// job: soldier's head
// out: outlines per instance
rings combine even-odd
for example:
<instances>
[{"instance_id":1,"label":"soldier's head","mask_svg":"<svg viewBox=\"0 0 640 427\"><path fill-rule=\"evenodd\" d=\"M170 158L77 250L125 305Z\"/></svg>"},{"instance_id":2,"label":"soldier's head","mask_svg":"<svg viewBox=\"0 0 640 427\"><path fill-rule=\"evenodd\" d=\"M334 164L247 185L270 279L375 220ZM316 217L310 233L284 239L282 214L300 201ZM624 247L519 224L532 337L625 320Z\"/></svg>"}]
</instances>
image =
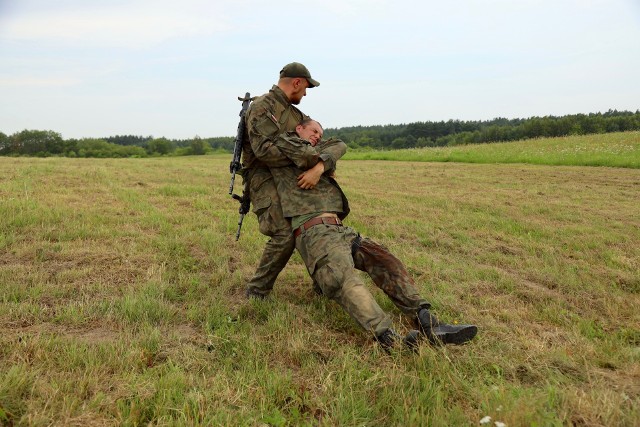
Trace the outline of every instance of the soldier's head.
<instances>
[{"instance_id":1,"label":"soldier's head","mask_svg":"<svg viewBox=\"0 0 640 427\"><path fill-rule=\"evenodd\" d=\"M306 96L306 89L316 87L320 85L320 83L312 78L308 69L303 64L296 62L292 62L292 63L285 65L280 72L280 77L277 85L283 90L292 104L298 105L303 97Z\"/></svg>"},{"instance_id":2,"label":"soldier's head","mask_svg":"<svg viewBox=\"0 0 640 427\"><path fill-rule=\"evenodd\" d=\"M309 141L313 147L320 141L323 135L323 130L321 124L313 119L308 118L302 120L296 127L296 132L300 138Z\"/></svg>"}]
</instances>

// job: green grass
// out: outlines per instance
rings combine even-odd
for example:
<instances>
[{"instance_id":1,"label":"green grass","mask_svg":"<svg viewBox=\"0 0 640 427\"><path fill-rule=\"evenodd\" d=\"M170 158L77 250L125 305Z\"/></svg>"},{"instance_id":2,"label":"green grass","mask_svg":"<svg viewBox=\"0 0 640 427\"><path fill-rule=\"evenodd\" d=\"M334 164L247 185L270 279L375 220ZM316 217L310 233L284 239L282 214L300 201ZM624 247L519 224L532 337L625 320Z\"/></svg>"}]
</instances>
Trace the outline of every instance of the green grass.
<instances>
[{"instance_id":1,"label":"green grass","mask_svg":"<svg viewBox=\"0 0 640 427\"><path fill-rule=\"evenodd\" d=\"M360 160L386 160L436 162L495 163L519 163L549 165L588 166L601 166L635 168L640 168L640 132L632 132L535 139L504 143L479 144L451 147L412 149L385 151L356 151L348 153L345 159Z\"/></svg>"},{"instance_id":2,"label":"green grass","mask_svg":"<svg viewBox=\"0 0 640 427\"><path fill-rule=\"evenodd\" d=\"M0 425L343 425L347 426L430 425L475 425L486 415L510 425L639 425L640 417L640 171L632 168L604 168L506 164L416 163L388 161L342 161L337 175L353 206L347 223L387 246L403 261L441 318L480 325L478 337L467 347L421 347L419 353L384 354L335 303L315 296L301 260L296 254L280 277L269 301L245 301L242 291L261 254L265 238L258 233L255 216L247 216L240 241L234 242L238 205L228 197L228 155L194 157L111 160L0 158ZM412 325L377 289L371 290L402 332Z\"/></svg>"}]
</instances>

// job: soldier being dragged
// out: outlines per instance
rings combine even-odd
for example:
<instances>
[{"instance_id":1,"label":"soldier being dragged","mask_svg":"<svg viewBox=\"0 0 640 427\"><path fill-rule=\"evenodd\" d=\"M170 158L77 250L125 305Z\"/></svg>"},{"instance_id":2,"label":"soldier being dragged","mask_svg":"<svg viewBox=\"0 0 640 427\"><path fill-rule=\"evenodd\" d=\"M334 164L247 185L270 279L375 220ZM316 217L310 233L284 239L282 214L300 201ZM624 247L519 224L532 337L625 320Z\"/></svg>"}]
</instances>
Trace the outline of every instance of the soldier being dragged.
<instances>
[{"instance_id":1,"label":"soldier being dragged","mask_svg":"<svg viewBox=\"0 0 640 427\"><path fill-rule=\"evenodd\" d=\"M423 335L433 344L462 344L472 340L478 331L475 325L450 325L439 321L430 311L430 304L419 295L417 287L402 262L381 245L367 238L363 238L353 229L343 225L342 221L349 213L348 200L333 176L337 161L346 151L346 145L338 139L322 140L323 131L319 122L305 118L293 131L282 134L274 140L277 149L292 162L286 166L270 168L280 197L284 216L290 219L295 238L295 246L301 255L314 282L323 295L337 302L358 324L371 333L384 349L389 349L402 340L408 346L415 347ZM390 318L379 306L355 269L367 272L375 283L401 311L414 318L419 329L410 331L403 339L393 330Z\"/></svg>"}]
</instances>

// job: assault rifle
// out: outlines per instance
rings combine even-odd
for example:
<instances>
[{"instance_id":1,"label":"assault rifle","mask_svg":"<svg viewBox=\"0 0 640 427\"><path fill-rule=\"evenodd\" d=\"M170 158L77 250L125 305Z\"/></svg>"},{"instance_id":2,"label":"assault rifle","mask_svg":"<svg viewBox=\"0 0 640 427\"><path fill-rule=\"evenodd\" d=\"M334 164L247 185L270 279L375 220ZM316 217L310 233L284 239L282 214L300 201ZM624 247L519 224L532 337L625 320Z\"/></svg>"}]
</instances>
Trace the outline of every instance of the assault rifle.
<instances>
[{"instance_id":1,"label":"assault rifle","mask_svg":"<svg viewBox=\"0 0 640 427\"><path fill-rule=\"evenodd\" d=\"M238 101L242 101L242 107L239 114L240 118L237 130L237 134L234 143L234 148L233 157L230 166L231 180L229 189L229 193L233 199L238 200L240 204L239 213L240 214L236 236L236 241L239 240L242 224L245 216L249 211L250 207L250 201L248 181L247 177L243 177L243 189L242 196L233 193L236 173L242 170L241 160L242 150L244 139L246 125L245 122L245 115L251 101L250 93L248 91L243 98L238 97Z\"/></svg>"}]
</instances>

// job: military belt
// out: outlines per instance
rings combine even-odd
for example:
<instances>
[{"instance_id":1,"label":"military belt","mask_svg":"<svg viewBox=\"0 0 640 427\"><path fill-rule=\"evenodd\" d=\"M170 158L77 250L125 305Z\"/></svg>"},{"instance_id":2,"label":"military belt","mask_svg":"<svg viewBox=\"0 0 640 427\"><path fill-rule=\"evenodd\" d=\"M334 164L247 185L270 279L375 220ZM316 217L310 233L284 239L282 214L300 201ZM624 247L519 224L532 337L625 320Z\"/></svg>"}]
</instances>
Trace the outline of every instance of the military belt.
<instances>
[{"instance_id":1,"label":"military belt","mask_svg":"<svg viewBox=\"0 0 640 427\"><path fill-rule=\"evenodd\" d=\"M336 225L341 226L342 224L341 220L337 218L333 217L316 217L309 220L294 230L294 236L297 237L304 231L316 225L322 224L331 225Z\"/></svg>"}]
</instances>

